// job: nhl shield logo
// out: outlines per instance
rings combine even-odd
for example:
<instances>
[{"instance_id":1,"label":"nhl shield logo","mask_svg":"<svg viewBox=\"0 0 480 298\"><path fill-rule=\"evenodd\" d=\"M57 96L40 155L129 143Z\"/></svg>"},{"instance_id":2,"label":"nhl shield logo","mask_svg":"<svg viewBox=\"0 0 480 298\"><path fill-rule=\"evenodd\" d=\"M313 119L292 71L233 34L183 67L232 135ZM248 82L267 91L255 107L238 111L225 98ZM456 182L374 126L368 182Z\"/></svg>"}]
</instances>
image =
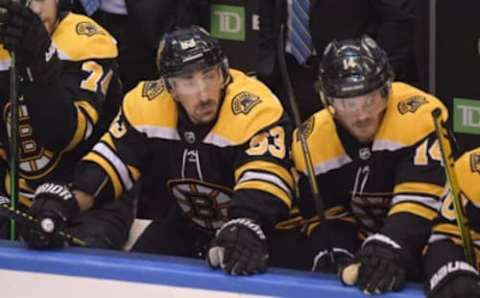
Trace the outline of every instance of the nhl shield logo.
<instances>
[{"instance_id":1,"label":"nhl shield logo","mask_svg":"<svg viewBox=\"0 0 480 298\"><path fill-rule=\"evenodd\" d=\"M358 152L359 156L360 159L364 160L368 160L371 156L371 152L370 148L366 147L362 148L360 148Z\"/></svg>"},{"instance_id":2,"label":"nhl shield logo","mask_svg":"<svg viewBox=\"0 0 480 298\"><path fill-rule=\"evenodd\" d=\"M258 104L261 102L260 98L257 96L249 92L241 92L234 97L232 101L232 110L233 114L237 115L241 113L246 115L247 114Z\"/></svg>"},{"instance_id":3,"label":"nhl shield logo","mask_svg":"<svg viewBox=\"0 0 480 298\"><path fill-rule=\"evenodd\" d=\"M415 113L420 106L427 103L428 102L425 97L421 96L414 96L407 99L403 100L399 103L398 104L398 109L399 111L402 115L408 113Z\"/></svg>"}]
</instances>

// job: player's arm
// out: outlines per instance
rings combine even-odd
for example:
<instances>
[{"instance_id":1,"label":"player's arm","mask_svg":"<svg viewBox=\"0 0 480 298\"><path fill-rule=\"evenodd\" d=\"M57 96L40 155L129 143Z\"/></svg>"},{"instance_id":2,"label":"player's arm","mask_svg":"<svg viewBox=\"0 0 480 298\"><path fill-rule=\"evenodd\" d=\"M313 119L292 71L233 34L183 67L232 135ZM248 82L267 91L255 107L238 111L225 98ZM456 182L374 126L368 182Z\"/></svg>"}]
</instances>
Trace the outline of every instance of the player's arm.
<instances>
[{"instance_id":1,"label":"player's arm","mask_svg":"<svg viewBox=\"0 0 480 298\"><path fill-rule=\"evenodd\" d=\"M90 137L101 114L107 91L115 69L114 61L110 59L91 60L75 63L64 63L64 71L61 77L47 85L39 85L34 82L25 84L24 97L34 127L39 127L34 131L42 144L48 148L60 150L70 150L74 148L80 143Z\"/></svg>"},{"instance_id":2,"label":"player's arm","mask_svg":"<svg viewBox=\"0 0 480 298\"><path fill-rule=\"evenodd\" d=\"M291 207L294 182L290 172L291 163L289 160L290 128L287 122L280 121L260 131L251 138L240 150L235 161L235 185L231 205L228 211L228 221L219 230L209 250L208 257L209 264L213 267L221 267L226 273L244 275L253 274L264 271L268 260L267 233L279 220L288 216Z\"/></svg>"},{"instance_id":3,"label":"player's arm","mask_svg":"<svg viewBox=\"0 0 480 298\"><path fill-rule=\"evenodd\" d=\"M462 191L460 196L464 204L468 226L471 232L472 244L476 258L476 264L467 264L465 256L460 231L456 222L456 215L450 190L446 188L443 198L442 206L434 223L425 258L425 271L426 275L425 290L428 297L437 297L442 298L450 297L454 298L461 297L480 297L480 279L478 275L478 256L480 252L480 219L479 198L480 189L479 185L480 175L477 166L479 162L479 150L477 149L463 155L455 164L455 169Z\"/></svg>"},{"instance_id":4,"label":"player's arm","mask_svg":"<svg viewBox=\"0 0 480 298\"><path fill-rule=\"evenodd\" d=\"M324 184L317 176L317 182L320 189L321 197L324 201L325 211L325 216L327 223L327 231L330 235L324 235L320 223L319 217L316 213L315 203L312 196L308 179L305 175L301 174L298 182L299 198L299 203L302 216L306 222L306 232L308 239L309 249L313 257L312 264L312 271L332 273L336 273L340 267L352 259L360 244L358 233L358 226L345 201L340 198L336 198L327 191L330 185ZM328 241L332 241L330 244L334 252L336 264L332 264L328 255ZM340 237L335 237L335 235L343 235Z\"/></svg>"}]
</instances>

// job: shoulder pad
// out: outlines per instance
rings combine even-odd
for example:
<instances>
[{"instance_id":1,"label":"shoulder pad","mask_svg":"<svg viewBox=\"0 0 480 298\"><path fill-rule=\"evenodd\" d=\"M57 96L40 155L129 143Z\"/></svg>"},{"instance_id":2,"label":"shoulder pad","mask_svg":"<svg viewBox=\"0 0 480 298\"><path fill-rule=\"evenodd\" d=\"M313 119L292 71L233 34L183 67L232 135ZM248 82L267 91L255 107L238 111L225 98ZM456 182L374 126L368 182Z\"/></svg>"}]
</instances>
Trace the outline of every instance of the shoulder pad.
<instances>
[{"instance_id":1,"label":"shoulder pad","mask_svg":"<svg viewBox=\"0 0 480 298\"><path fill-rule=\"evenodd\" d=\"M118 56L118 52L115 39L109 34L107 30L102 27L90 18L86 16L72 13L68 13L66 17L61 20L54 32L52 38L58 51L59 58L63 60L76 61L81 61L91 59L110 59Z\"/></svg>"},{"instance_id":2,"label":"shoulder pad","mask_svg":"<svg viewBox=\"0 0 480 298\"><path fill-rule=\"evenodd\" d=\"M9 53L0 43L0 71L5 71L9 69L10 69L11 63L11 58Z\"/></svg>"},{"instance_id":3,"label":"shoulder pad","mask_svg":"<svg viewBox=\"0 0 480 298\"><path fill-rule=\"evenodd\" d=\"M226 146L243 144L261 130L273 124L279 120L285 112L280 102L276 97L264 84L257 80L248 76L242 72L230 69L232 79L231 83L226 87L225 98L219 112L219 116L217 122L212 129L209 136L203 141L223 147Z\"/></svg>"},{"instance_id":4,"label":"shoulder pad","mask_svg":"<svg viewBox=\"0 0 480 298\"><path fill-rule=\"evenodd\" d=\"M478 208L480 208L480 147L475 149L467 152L462 155L455 163L455 170L457 177L458 182L462 191L471 202Z\"/></svg>"},{"instance_id":5,"label":"shoulder pad","mask_svg":"<svg viewBox=\"0 0 480 298\"><path fill-rule=\"evenodd\" d=\"M325 108L312 116L302 124L307 141L308 149L309 149L314 169L316 175L321 174L340 167L352 161L345 152L337 133L333 119L329 112ZM305 162L300 139L298 133L298 128L293 133L292 148L292 158L296 169L306 175L307 173Z\"/></svg>"},{"instance_id":6,"label":"shoulder pad","mask_svg":"<svg viewBox=\"0 0 480 298\"><path fill-rule=\"evenodd\" d=\"M125 96L122 107L125 117L132 126L139 131L144 133L149 137L154 137L172 139L177 139L178 134L176 130L177 122L177 107L173 99L169 93L164 91L164 85L163 80L158 80L154 81L145 81L141 82Z\"/></svg>"},{"instance_id":7,"label":"shoulder pad","mask_svg":"<svg viewBox=\"0 0 480 298\"><path fill-rule=\"evenodd\" d=\"M387 105L387 109L382 124L374 142L373 150L389 150L393 151L416 144L434 131L434 125L431 113L434 109L439 108L442 110L442 115L445 122L448 118L448 110L440 100L433 96L409 85L397 82L392 85L392 92ZM414 129L405 129L410 127L414 127Z\"/></svg>"}]
</instances>

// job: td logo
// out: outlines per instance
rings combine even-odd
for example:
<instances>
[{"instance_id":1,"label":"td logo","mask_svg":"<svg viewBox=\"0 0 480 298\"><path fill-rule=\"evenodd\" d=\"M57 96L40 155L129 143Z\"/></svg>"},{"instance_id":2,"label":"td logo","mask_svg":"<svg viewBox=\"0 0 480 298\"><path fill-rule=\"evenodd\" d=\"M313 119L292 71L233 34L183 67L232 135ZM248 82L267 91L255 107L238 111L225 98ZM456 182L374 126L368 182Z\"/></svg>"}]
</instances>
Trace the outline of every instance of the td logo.
<instances>
[{"instance_id":1,"label":"td logo","mask_svg":"<svg viewBox=\"0 0 480 298\"><path fill-rule=\"evenodd\" d=\"M217 38L230 40L245 41L245 8L241 6L221 5L212 5L211 14L211 35Z\"/></svg>"},{"instance_id":2,"label":"td logo","mask_svg":"<svg viewBox=\"0 0 480 298\"><path fill-rule=\"evenodd\" d=\"M480 100L474 100L466 99L454 98L454 131L463 133L472 134L480 134Z\"/></svg>"}]
</instances>

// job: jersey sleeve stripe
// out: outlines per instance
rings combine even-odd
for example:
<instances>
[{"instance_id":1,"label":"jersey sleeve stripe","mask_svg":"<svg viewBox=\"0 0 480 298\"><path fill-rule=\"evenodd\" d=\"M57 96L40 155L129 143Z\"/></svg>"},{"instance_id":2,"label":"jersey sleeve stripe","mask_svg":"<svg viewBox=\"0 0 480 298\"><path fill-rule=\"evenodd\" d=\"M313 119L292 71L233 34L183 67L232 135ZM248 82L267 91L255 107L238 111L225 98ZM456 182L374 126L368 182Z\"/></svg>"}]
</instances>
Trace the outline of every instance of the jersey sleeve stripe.
<instances>
[{"instance_id":1,"label":"jersey sleeve stripe","mask_svg":"<svg viewBox=\"0 0 480 298\"><path fill-rule=\"evenodd\" d=\"M401 213L410 213L426 219L429 220L433 220L437 215L437 211L431 209L431 208L421 205L417 203L409 202L405 202L394 205L389 211L389 216L394 214Z\"/></svg>"},{"instance_id":2,"label":"jersey sleeve stripe","mask_svg":"<svg viewBox=\"0 0 480 298\"><path fill-rule=\"evenodd\" d=\"M70 142L67 146L65 150L69 151L75 148L80 142L84 140L84 137L87 130L87 118L83 113L79 107L78 106L76 107L77 113L77 123L76 127L75 132Z\"/></svg>"},{"instance_id":3,"label":"jersey sleeve stripe","mask_svg":"<svg viewBox=\"0 0 480 298\"><path fill-rule=\"evenodd\" d=\"M416 193L434 196L437 197L441 197L444 191L444 186L442 186L434 184L418 182L403 182L405 183L400 183L395 186L394 191L395 194L400 193Z\"/></svg>"},{"instance_id":4,"label":"jersey sleeve stripe","mask_svg":"<svg viewBox=\"0 0 480 298\"><path fill-rule=\"evenodd\" d=\"M392 200L392 205L395 205L406 202L417 203L425 206L430 208L435 211L438 211L440 208L442 203L439 199L430 197L413 195L405 195L401 194L403 195L395 195L393 199Z\"/></svg>"},{"instance_id":5,"label":"jersey sleeve stripe","mask_svg":"<svg viewBox=\"0 0 480 298\"><path fill-rule=\"evenodd\" d=\"M119 175L109 161L104 158L103 156L98 154L97 152L92 151L85 155L82 160L92 162L98 165L101 169L105 171L111 182L114 190L115 198L119 198L123 192L123 186L120 180Z\"/></svg>"},{"instance_id":6,"label":"jersey sleeve stripe","mask_svg":"<svg viewBox=\"0 0 480 298\"><path fill-rule=\"evenodd\" d=\"M248 180L250 181L245 181L236 185L234 189L235 191L243 189L250 189L257 190L269 193L273 195L285 203L290 210L292 203L291 198L288 193L287 193L281 188L274 184L264 181L252 180Z\"/></svg>"},{"instance_id":7,"label":"jersey sleeve stripe","mask_svg":"<svg viewBox=\"0 0 480 298\"><path fill-rule=\"evenodd\" d=\"M290 188L281 179L276 176L272 174L253 171L247 171L241 176L240 180L237 181L237 183L241 183L246 181L255 180L260 180L269 182L276 185L277 187L281 188L284 192L288 194L289 197L292 197L292 193Z\"/></svg>"},{"instance_id":8,"label":"jersey sleeve stripe","mask_svg":"<svg viewBox=\"0 0 480 298\"><path fill-rule=\"evenodd\" d=\"M127 191L133 187L133 183L132 179L128 170L128 166L121 160L111 148L104 143L100 142L94 146L92 150L105 158L113 167L119 175L121 181Z\"/></svg>"},{"instance_id":9,"label":"jersey sleeve stripe","mask_svg":"<svg viewBox=\"0 0 480 298\"><path fill-rule=\"evenodd\" d=\"M281 178L285 182L286 182L289 188L293 188L294 184L293 178L290 172L286 169L274 163L266 161L255 160L244 164L235 171L235 179L238 181L244 172L252 170L260 170L264 172L269 172Z\"/></svg>"}]
</instances>

